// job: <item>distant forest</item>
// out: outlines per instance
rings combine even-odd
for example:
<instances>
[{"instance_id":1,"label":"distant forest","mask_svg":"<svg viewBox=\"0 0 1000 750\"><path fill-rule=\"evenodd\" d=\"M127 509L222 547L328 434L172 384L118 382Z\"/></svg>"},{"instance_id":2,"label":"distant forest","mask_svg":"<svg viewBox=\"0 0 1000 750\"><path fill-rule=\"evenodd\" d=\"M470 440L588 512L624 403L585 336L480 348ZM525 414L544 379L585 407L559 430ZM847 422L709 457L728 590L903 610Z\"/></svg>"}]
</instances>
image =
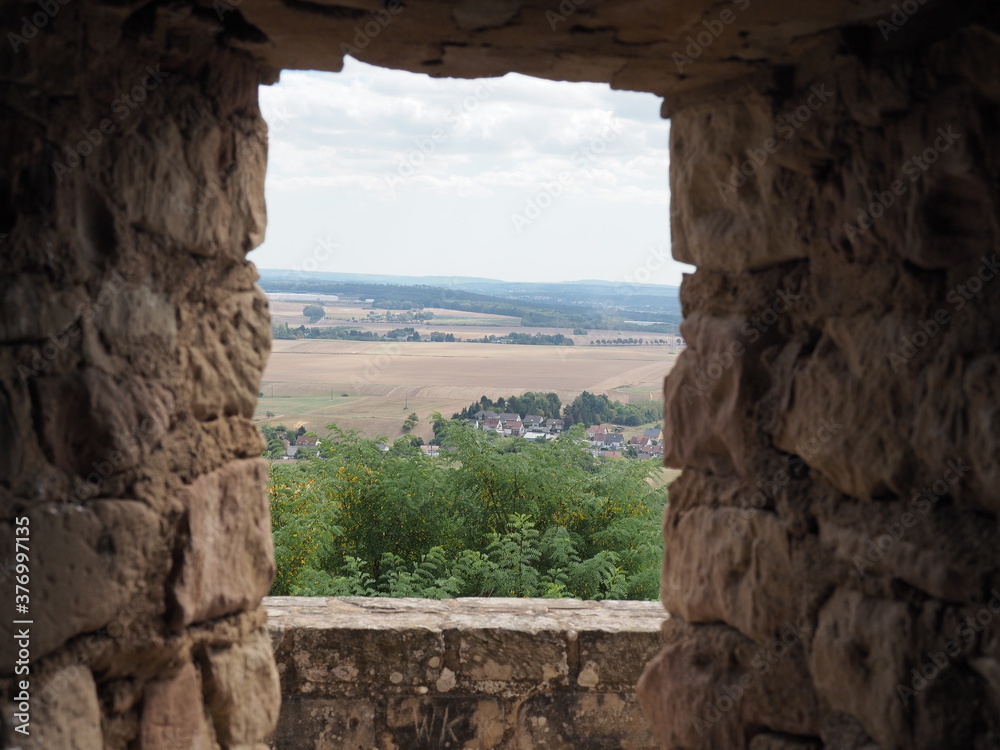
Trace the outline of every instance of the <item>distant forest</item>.
<instances>
[{"instance_id":1,"label":"distant forest","mask_svg":"<svg viewBox=\"0 0 1000 750\"><path fill-rule=\"evenodd\" d=\"M272 293L301 293L330 294L374 300L373 307L390 310L406 310L428 308L443 308L451 310L518 317L524 327L540 327L587 328L601 330L639 330L654 333L676 333L682 317L680 311L620 309L608 306L595 307L589 304L517 300L434 286L414 285L410 286L367 283L352 283L306 280L285 280L262 279L260 284L264 291ZM630 321L663 321L645 326Z\"/></svg>"}]
</instances>

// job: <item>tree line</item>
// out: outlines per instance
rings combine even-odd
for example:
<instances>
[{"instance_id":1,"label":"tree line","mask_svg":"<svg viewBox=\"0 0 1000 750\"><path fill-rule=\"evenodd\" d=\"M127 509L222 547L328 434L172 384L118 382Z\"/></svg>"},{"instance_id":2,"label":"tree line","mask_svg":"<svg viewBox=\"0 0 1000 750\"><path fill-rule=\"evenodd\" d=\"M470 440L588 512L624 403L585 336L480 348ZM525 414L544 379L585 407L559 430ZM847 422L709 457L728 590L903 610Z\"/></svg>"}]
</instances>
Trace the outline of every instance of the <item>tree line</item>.
<instances>
[{"instance_id":1,"label":"tree line","mask_svg":"<svg viewBox=\"0 0 1000 750\"><path fill-rule=\"evenodd\" d=\"M469 339L470 342L483 343L498 343L520 345L536 345L569 346L575 345L574 340L560 333L556 334L544 334L538 333L532 334L520 332L513 332L503 335L488 335L478 339Z\"/></svg>"},{"instance_id":2,"label":"tree line","mask_svg":"<svg viewBox=\"0 0 1000 750\"><path fill-rule=\"evenodd\" d=\"M460 420L472 419L480 411L493 411L499 414L507 412L525 416L530 414L541 416L545 418L560 418L562 406L559 396L553 392L546 393L530 391L518 396L501 397L495 401L483 395L478 402L474 402L460 412L453 415L453 419Z\"/></svg>"},{"instance_id":3,"label":"tree line","mask_svg":"<svg viewBox=\"0 0 1000 750\"><path fill-rule=\"evenodd\" d=\"M394 340L443 342L452 343L463 341L453 334L436 331L421 333L412 327L394 329L383 334L377 331L356 329L342 326L318 327L308 327L303 324L297 327L292 327L285 323L272 322L272 339L320 339L366 341ZM574 346L573 339L562 334L531 334L519 332L512 332L504 335L493 335L463 340L468 342L479 343L529 345Z\"/></svg>"},{"instance_id":4,"label":"tree line","mask_svg":"<svg viewBox=\"0 0 1000 750\"><path fill-rule=\"evenodd\" d=\"M260 283L264 291L327 294L375 300L374 307L393 310L419 310L425 308L435 308L509 316L521 318L521 325L528 327L589 328L608 330L641 330L649 332L675 333L682 318L681 313L668 311L656 312L597 306L583 306L566 302L521 301L483 294L427 285L402 285L301 280L285 281L262 279ZM652 318L666 322L647 326L627 322L628 320L643 321Z\"/></svg>"},{"instance_id":5,"label":"tree line","mask_svg":"<svg viewBox=\"0 0 1000 750\"><path fill-rule=\"evenodd\" d=\"M564 407L556 393L527 392L520 396L501 397L495 401L485 396L454 414L452 419L461 420L471 419L481 410L499 413L510 412L523 416L534 414L549 418L563 418L566 427L576 424L591 425L605 423L610 423L627 426L637 426L658 421L663 418L663 403L654 401L627 404L611 400L604 394L597 395L585 391Z\"/></svg>"}]
</instances>

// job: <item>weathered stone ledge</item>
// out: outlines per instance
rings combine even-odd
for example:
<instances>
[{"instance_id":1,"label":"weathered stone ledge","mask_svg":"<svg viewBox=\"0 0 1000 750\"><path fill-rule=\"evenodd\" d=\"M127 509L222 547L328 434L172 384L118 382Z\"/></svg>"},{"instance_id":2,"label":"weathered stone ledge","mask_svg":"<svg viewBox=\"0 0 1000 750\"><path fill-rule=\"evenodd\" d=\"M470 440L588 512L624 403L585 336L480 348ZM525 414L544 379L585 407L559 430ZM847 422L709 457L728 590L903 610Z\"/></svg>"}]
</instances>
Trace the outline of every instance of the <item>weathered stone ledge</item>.
<instances>
[{"instance_id":1,"label":"weathered stone ledge","mask_svg":"<svg viewBox=\"0 0 1000 750\"><path fill-rule=\"evenodd\" d=\"M657 745L635 698L635 686L645 665L659 651L664 610L658 602L585 602L580 600L473 598L439 601L419 599L271 597L264 601L282 685L283 702L279 724L269 744L275 750L466 748L653 748Z\"/></svg>"}]
</instances>

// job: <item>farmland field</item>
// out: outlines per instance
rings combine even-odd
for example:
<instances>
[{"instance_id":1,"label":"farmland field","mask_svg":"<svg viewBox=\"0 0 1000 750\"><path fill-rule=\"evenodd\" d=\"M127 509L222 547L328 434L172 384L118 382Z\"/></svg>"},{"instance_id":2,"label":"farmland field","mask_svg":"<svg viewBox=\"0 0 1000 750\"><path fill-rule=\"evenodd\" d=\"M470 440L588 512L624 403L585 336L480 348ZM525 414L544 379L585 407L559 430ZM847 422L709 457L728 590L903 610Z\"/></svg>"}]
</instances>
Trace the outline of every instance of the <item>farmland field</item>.
<instances>
[{"instance_id":1,"label":"farmland field","mask_svg":"<svg viewBox=\"0 0 1000 750\"><path fill-rule=\"evenodd\" d=\"M598 347L582 346L571 347L527 346L463 343L395 342L359 342L332 340L276 340L263 378L256 419L263 422L322 431L332 421L342 427L394 438L401 434L402 422L409 413L416 412L421 420L412 433L429 440L432 435L428 416L438 410L447 417L484 395L495 399L529 391L555 391L566 404L585 389L624 402L659 400L663 377L678 356L663 346ZM542 329L521 329L532 333Z\"/></svg>"},{"instance_id":2,"label":"farmland field","mask_svg":"<svg viewBox=\"0 0 1000 750\"><path fill-rule=\"evenodd\" d=\"M375 331L382 333L405 326L414 327L423 334L433 331L452 333L461 338L481 337L519 329L522 321L518 317L432 308L425 310L434 314L434 318L426 323L372 322L368 320L368 312L380 314L402 312L366 308L359 305L335 304L325 304L326 317L312 324L302 313L304 306L302 302L272 301L268 301L272 320L277 323L286 323L291 327L302 325L313 327L349 327ZM571 333L570 329L551 329L551 332ZM532 332L548 332L548 329L532 329Z\"/></svg>"},{"instance_id":3,"label":"farmland field","mask_svg":"<svg viewBox=\"0 0 1000 750\"><path fill-rule=\"evenodd\" d=\"M434 331L453 334L460 339L481 338L488 335L500 335L514 331L531 334L537 333L551 335L559 333L574 339L577 345L589 345L591 341L602 339L637 338L667 339L672 337L662 333L648 333L632 330L594 330L585 335L573 335L573 329L566 327L523 327L518 317L435 308L426 308L436 317L426 322L369 322L368 316L369 311L383 316L386 312L397 313L402 311L388 311L380 308L372 310L357 304L337 303L325 303L326 317L312 324L302 313L304 305L302 301L287 301L269 298L270 317L274 323L284 323L293 328L303 326L320 328L344 327L377 332L381 334L403 327L414 327L423 337Z\"/></svg>"}]
</instances>

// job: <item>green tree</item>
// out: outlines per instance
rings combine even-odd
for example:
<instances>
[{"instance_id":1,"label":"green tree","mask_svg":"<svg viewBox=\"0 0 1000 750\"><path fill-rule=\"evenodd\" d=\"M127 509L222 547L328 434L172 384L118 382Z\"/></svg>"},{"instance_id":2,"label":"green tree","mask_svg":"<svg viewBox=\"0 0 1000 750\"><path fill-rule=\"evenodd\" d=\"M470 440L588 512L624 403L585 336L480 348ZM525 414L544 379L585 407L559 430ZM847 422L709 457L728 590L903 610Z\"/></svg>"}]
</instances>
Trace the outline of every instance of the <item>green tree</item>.
<instances>
[{"instance_id":1,"label":"green tree","mask_svg":"<svg viewBox=\"0 0 1000 750\"><path fill-rule=\"evenodd\" d=\"M421 596L562 596L647 599L657 598L661 554L660 518L666 496L647 484L651 461L595 463L582 444L583 428L572 428L566 437L540 445L519 439L503 439L441 420L442 439L449 448L440 459L423 460L409 441L399 441L387 452L379 447L386 439L369 440L331 425L332 434L321 450L324 461L272 464L270 495L278 574L271 592L275 594Z\"/></svg>"},{"instance_id":2,"label":"green tree","mask_svg":"<svg viewBox=\"0 0 1000 750\"><path fill-rule=\"evenodd\" d=\"M325 316L325 310L321 305L315 304L309 304L304 306L303 311L303 315L308 318L310 323L315 323L324 318Z\"/></svg>"}]
</instances>

